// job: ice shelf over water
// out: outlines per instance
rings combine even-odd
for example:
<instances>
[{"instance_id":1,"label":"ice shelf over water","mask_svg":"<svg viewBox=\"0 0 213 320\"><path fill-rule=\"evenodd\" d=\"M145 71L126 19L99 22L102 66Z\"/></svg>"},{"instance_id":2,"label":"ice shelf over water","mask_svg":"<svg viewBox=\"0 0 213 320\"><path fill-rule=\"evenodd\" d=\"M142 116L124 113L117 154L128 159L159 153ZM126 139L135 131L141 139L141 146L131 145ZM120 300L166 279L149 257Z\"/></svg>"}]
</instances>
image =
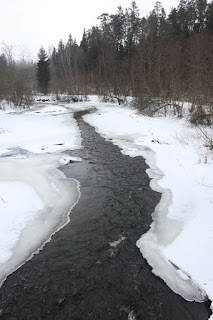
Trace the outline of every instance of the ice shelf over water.
<instances>
[{"instance_id":1,"label":"ice shelf over water","mask_svg":"<svg viewBox=\"0 0 213 320\"><path fill-rule=\"evenodd\" d=\"M80 132L71 112L67 108L58 106L51 105L46 107L36 107L32 110L19 113L0 112L0 152L1 156L0 161L0 286L8 275L15 270L29 259L44 246L44 244L50 240L52 235L69 222L69 214L71 209L78 201L80 194L79 182L74 179L68 179L57 167L73 161L80 161L81 159L72 157L62 152L65 150L72 150L80 147L81 143Z\"/></svg>"}]
</instances>

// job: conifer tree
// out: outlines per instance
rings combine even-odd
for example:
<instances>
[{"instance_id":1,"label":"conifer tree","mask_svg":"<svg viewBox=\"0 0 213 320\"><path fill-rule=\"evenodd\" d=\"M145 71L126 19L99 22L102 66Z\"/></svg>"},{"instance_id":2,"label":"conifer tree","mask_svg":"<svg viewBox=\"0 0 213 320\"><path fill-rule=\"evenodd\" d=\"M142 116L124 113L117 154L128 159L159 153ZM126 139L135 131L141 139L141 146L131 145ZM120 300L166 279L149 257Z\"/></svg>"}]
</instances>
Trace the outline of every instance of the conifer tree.
<instances>
[{"instance_id":1,"label":"conifer tree","mask_svg":"<svg viewBox=\"0 0 213 320\"><path fill-rule=\"evenodd\" d=\"M41 92L41 93L46 94L47 92L50 79L50 74L49 61L46 53L42 46L38 54L37 70L36 74L38 86Z\"/></svg>"}]
</instances>

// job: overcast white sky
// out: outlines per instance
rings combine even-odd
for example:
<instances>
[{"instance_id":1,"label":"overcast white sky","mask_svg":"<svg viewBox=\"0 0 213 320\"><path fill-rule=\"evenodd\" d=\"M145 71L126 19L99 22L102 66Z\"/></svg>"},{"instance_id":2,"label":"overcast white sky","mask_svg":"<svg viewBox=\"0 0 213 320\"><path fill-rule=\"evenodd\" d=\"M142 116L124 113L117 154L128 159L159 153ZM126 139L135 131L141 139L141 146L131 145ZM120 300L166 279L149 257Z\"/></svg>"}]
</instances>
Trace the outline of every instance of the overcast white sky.
<instances>
[{"instance_id":1,"label":"overcast white sky","mask_svg":"<svg viewBox=\"0 0 213 320\"><path fill-rule=\"evenodd\" d=\"M0 0L1 17L0 18L0 43L4 42L15 47L17 52L21 55L29 56L35 59L38 51L42 44L46 51L51 46L57 46L60 39L67 41L69 33L80 43L84 28L87 30L98 23L97 17L103 13L116 13L119 4L124 8L130 7L132 0ZM136 0L141 16L146 16L154 7L156 0ZM179 0L162 0L162 5L168 14L172 7L176 7L179 3Z\"/></svg>"}]
</instances>

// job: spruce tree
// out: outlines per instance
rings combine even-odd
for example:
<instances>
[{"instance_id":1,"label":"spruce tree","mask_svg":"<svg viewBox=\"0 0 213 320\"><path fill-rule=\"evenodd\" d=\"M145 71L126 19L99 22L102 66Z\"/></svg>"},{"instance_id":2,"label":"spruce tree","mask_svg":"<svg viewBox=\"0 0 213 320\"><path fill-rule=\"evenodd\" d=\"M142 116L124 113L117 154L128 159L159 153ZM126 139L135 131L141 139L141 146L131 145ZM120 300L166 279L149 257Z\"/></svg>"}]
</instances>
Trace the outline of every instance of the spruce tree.
<instances>
[{"instance_id":1,"label":"spruce tree","mask_svg":"<svg viewBox=\"0 0 213 320\"><path fill-rule=\"evenodd\" d=\"M47 92L50 79L50 74L49 61L46 53L42 46L38 53L37 72L36 74L38 86L41 92L41 93L46 94Z\"/></svg>"}]
</instances>

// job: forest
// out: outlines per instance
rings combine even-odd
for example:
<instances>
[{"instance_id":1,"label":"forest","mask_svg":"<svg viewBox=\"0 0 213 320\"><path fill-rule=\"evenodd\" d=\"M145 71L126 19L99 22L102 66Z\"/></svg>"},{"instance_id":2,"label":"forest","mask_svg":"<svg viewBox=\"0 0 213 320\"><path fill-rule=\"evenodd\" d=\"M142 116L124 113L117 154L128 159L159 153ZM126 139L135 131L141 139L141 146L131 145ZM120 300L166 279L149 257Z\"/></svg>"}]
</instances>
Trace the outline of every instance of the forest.
<instances>
[{"instance_id":1,"label":"forest","mask_svg":"<svg viewBox=\"0 0 213 320\"><path fill-rule=\"evenodd\" d=\"M202 115L202 121L208 122L212 113L213 95L213 1L201 0L181 0L177 8L172 8L171 12L167 15L161 3L157 1L153 9L148 16L141 18L137 4L134 0L128 9L119 6L115 14L103 13L98 18L98 25L84 32L79 46L70 34L66 43L60 40L57 48L53 48L48 56L48 63L50 75L50 80L48 84L48 91L52 93L67 93L71 95L78 95L96 94L106 97L110 95L118 97L134 96L137 107L146 110L157 106L167 105L176 101L190 101L192 105L192 112L196 109L198 113ZM23 60L18 62L14 61L9 46L4 45L3 51L0 57L0 98L12 101L18 105L22 104L29 105L31 100L31 94L38 90L36 79L36 63Z\"/></svg>"}]
</instances>

